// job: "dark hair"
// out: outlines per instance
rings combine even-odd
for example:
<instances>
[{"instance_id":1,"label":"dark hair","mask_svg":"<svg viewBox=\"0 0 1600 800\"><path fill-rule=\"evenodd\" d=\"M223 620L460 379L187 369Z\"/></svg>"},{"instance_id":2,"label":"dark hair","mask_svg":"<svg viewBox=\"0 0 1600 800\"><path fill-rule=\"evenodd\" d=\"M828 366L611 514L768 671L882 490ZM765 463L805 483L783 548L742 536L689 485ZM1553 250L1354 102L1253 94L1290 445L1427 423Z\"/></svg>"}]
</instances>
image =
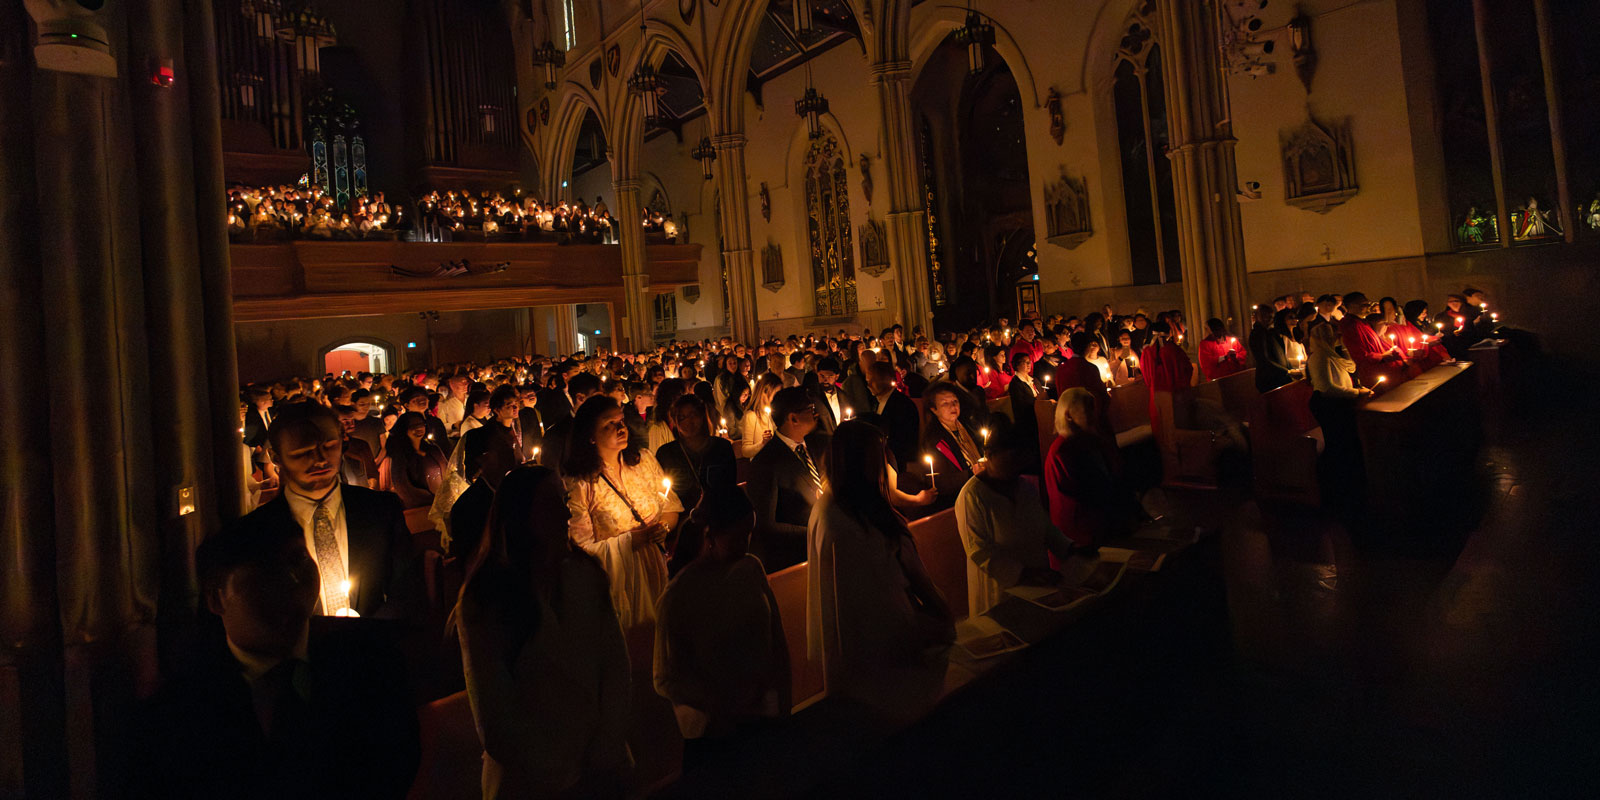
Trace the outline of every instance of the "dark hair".
<instances>
[{"instance_id":1,"label":"dark hair","mask_svg":"<svg viewBox=\"0 0 1600 800\"><path fill-rule=\"evenodd\" d=\"M1017 366L1025 362L1032 365L1032 357L1028 352L1019 350L1013 353L1010 359L1010 365L1015 373Z\"/></svg>"},{"instance_id":2,"label":"dark hair","mask_svg":"<svg viewBox=\"0 0 1600 800\"><path fill-rule=\"evenodd\" d=\"M613 398L602 394L590 396L578 408L574 414L561 470L564 475L585 479L592 479L599 475L603 466L600 460L600 453L594 441L600 418L609 411L620 410L622 406ZM630 466L636 466L641 460L640 450L630 442L622 452L623 461Z\"/></svg>"},{"instance_id":3,"label":"dark hair","mask_svg":"<svg viewBox=\"0 0 1600 800\"><path fill-rule=\"evenodd\" d=\"M746 520L755 513L754 507L744 490L735 484L726 484L718 483L708 487L689 516L692 521L705 526L707 539L713 531L725 531Z\"/></svg>"},{"instance_id":4,"label":"dark hair","mask_svg":"<svg viewBox=\"0 0 1600 800\"><path fill-rule=\"evenodd\" d=\"M815 402L811 396L805 389L798 387L788 387L775 392L770 401L770 405L772 409L771 418L773 426L781 428L786 423L790 415L799 413Z\"/></svg>"},{"instance_id":5,"label":"dark hair","mask_svg":"<svg viewBox=\"0 0 1600 800\"><path fill-rule=\"evenodd\" d=\"M844 512L864 524L876 528L884 535L892 539L910 535L905 519L892 507L884 491L887 475L886 437L878 428L860 419L841 423L832 437L827 453L828 489Z\"/></svg>"},{"instance_id":6,"label":"dark hair","mask_svg":"<svg viewBox=\"0 0 1600 800\"><path fill-rule=\"evenodd\" d=\"M520 401L520 395L515 387L509 384L502 384L484 398L489 401L491 412L496 412L508 403ZM478 393L474 392L469 397L467 409L469 413L474 405L479 401L477 397Z\"/></svg>"},{"instance_id":7,"label":"dark hair","mask_svg":"<svg viewBox=\"0 0 1600 800\"><path fill-rule=\"evenodd\" d=\"M514 663L520 648L536 634L540 615L537 606L537 595L545 592L555 606L561 605L559 560L548 557L557 552L587 559L597 568L601 568L585 552L569 545L560 550L551 539L567 540L566 525L545 523L556 509L537 509L538 489L546 481L561 479L553 469L535 464L512 469L504 478L490 508L485 528L465 574L459 596L462 600L470 596L483 608L493 610L496 621L511 628L510 644L506 654L508 665ZM447 624L452 632L459 624L459 605Z\"/></svg>"},{"instance_id":8,"label":"dark hair","mask_svg":"<svg viewBox=\"0 0 1600 800\"><path fill-rule=\"evenodd\" d=\"M427 398L429 393L424 389L414 385L401 392L397 398L397 403L402 406L408 406L412 400L418 397Z\"/></svg>"},{"instance_id":9,"label":"dark hair","mask_svg":"<svg viewBox=\"0 0 1600 800\"><path fill-rule=\"evenodd\" d=\"M319 421L330 423L335 430L340 430L340 421L333 410L315 401L304 400L289 404L277 412L272 421L267 433L268 448L275 453L279 453L281 440L289 429L303 430L307 428L316 428Z\"/></svg>"},{"instance_id":10,"label":"dark hair","mask_svg":"<svg viewBox=\"0 0 1600 800\"><path fill-rule=\"evenodd\" d=\"M284 548L291 540L303 542L303 534L297 526L253 526L231 525L205 538L195 553L197 577L202 598L224 588L231 575L242 568L267 565L283 556Z\"/></svg>"},{"instance_id":11,"label":"dark hair","mask_svg":"<svg viewBox=\"0 0 1600 800\"><path fill-rule=\"evenodd\" d=\"M1087 350L1089 345L1098 343L1095 335L1087 331L1079 331L1069 336L1069 343L1074 355L1080 357L1087 358Z\"/></svg>"},{"instance_id":12,"label":"dark hair","mask_svg":"<svg viewBox=\"0 0 1600 800\"><path fill-rule=\"evenodd\" d=\"M1415 322L1424 317L1428 309L1429 305L1425 300L1417 299L1405 303L1403 312L1405 317L1405 321L1409 323Z\"/></svg>"},{"instance_id":13,"label":"dark hair","mask_svg":"<svg viewBox=\"0 0 1600 800\"><path fill-rule=\"evenodd\" d=\"M895 378L895 369L893 365L885 361L875 361L868 366L867 372L871 375L881 377L887 377L892 380Z\"/></svg>"},{"instance_id":14,"label":"dark hair","mask_svg":"<svg viewBox=\"0 0 1600 800\"><path fill-rule=\"evenodd\" d=\"M587 396L591 396L601 391L603 383L599 377L589 372L581 372L567 381L567 389L569 394L575 397L580 394Z\"/></svg>"},{"instance_id":15,"label":"dark hair","mask_svg":"<svg viewBox=\"0 0 1600 800\"><path fill-rule=\"evenodd\" d=\"M836 359L831 357L825 357L820 359L816 367L816 372L829 371L838 374L841 372L840 362Z\"/></svg>"},{"instance_id":16,"label":"dark hair","mask_svg":"<svg viewBox=\"0 0 1600 800\"><path fill-rule=\"evenodd\" d=\"M484 389L474 389L469 392L465 401L465 408L468 415L470 415L472 411L477 405L487 402L491 402L492 396L490 392ZM497 387L496 392L500 391Z\"/></svg>"},{"instance_id":17,"label":"dark hair","mask_svg":"<svg viewBox=\"0 0 1600 800\"><path fill-rule=\"evenodd\" d=\"M670 426L670 419L673 406L680 397L684 395L686 388L686 382L680 378L665 378L655 388L655 405L652 416L654 420Z\"/></svg>"},{"instance_id":18,"label":"dark hair","mask_svg":"<svg viewBox=\"0 0 1600 800\"><path fill-rule=\"evenodd\" d=\"M1224 333L1226 329L1221 319L1213 317L1207 320L1206 323L1207 328L1213 333Z\"/></svg>"}]
</instances>

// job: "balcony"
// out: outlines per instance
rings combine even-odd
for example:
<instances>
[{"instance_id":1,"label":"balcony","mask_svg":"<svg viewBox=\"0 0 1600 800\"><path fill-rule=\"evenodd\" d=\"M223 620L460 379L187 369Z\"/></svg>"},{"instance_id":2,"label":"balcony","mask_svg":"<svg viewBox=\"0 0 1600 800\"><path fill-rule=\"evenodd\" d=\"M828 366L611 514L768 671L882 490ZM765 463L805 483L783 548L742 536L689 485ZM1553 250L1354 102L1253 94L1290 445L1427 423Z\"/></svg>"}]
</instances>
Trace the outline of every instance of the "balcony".
<instances>
[{"instance_id":1,"label":"balcony","mask_svg":"<svg viewBox=\"0 0 1600 800\"><path fill-rule=\"evenodd\" d=\"M230 245L235 321L248 322L407 313L421 310L462 311L580 303L608 302L620 309L623 301L621 248L616 246L513 242L295 241L278 243ZM649 244L646 253L652 292L664 292L697 282L702 245Z\"/></svg>"}]
</instances>

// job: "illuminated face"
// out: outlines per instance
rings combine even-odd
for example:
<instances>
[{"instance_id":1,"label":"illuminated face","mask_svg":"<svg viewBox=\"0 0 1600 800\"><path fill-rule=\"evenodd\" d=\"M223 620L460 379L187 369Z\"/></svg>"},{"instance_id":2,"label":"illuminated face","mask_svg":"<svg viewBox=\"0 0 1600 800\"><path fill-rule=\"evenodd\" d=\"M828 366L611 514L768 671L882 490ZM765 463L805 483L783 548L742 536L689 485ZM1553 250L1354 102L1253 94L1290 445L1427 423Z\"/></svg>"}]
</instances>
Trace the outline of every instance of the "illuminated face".
<instances>
[{"instance_id":1,"label":"illuminated face","mask_svg":"<svg viewBox=\"0 0 1600 800\"><path fill-rule=\"evenodd\" d=\"M279 468L285 483L298 493L319 498L334 486L338 479L337 466L342 460L343 437L335 421L319 417L314 424L296 426L287 430L280 436L276 447L271 448L272 459Z\"/></svg>"},{"instance_id":2,"label":"illuminated face","mask_svg":"<svg viewBox=\"0 0 1600 800\"><path fill-rule=\"evenodd\" d=\"M958 398L953 392L941 392L937 397L933 409L936 418L947 427L954 426L959 418L961 411L961 406Z\"/></svg>"},{"instance_id":3,"label":"illuminated face","mask_svg":"<svg viewBox=\"0 0 1600 800\"><path fill-rule=\"evenodd\" d=\"M627 446L628 438L628 431L621 409L611 409L604 413L599 419L593 441L600 450L620 451Z\"/></svg>"},{"instance_id":4,"label":"illuminated face","mask_svg":"<svg viewBox=\"0 0 1600 800\"><path fill-rule=\"evenodd\" d=\"M364 418L369 415L372 407L372 401L370 395L355 401L354 405L356 409L358 418Z\"/></svg>"}]
</instances>

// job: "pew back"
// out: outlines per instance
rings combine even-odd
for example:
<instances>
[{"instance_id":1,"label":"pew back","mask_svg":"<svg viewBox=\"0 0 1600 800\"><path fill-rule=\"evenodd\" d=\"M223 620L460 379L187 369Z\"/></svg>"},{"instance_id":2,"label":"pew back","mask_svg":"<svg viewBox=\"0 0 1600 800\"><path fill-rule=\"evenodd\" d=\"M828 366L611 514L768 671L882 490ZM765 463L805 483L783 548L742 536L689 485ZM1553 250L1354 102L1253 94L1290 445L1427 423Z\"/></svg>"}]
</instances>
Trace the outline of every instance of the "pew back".
<instances>
[{"instance_id":1,"label":"pew back","mask_svg":"<svg viewBox=\"0 0 1600 800\"><path fill-rule=\"evenodd\" d=\"M778 605L778 609L790 657L792 678L792 700L796 709L824 692L823 665L809 660L807 650L807 616L808 564L803 562L767 576Z\"/></svg>"},{"instance_id":2,"label":"pew back","mask_svg":"<svg viewBox=\"0 0 1600 800\"><path fill-rule=\"evenodd\" d=\"M964 619L968 614L968 603L966 573L967 555L959 534L954 509L947 509L912 523L909 527L919 555L931 579L944 595L956 619Z\"/></svg>"},{"instance_id":3,"label":"pew back","mask_svg":"<svg viewBox=\"0 0 1600 800\"><path fill-rule=\"evenodd\" d=\"M1255 492L1259 500L1288 502L1315 507L1321 504L1320 491L1316 468L1322 445L1320 426L1310 412L1309 405L1312 390L1308 381L1297 380L1261 395L1250 416L1250 434Z\"/></svg>"}]
</instances>

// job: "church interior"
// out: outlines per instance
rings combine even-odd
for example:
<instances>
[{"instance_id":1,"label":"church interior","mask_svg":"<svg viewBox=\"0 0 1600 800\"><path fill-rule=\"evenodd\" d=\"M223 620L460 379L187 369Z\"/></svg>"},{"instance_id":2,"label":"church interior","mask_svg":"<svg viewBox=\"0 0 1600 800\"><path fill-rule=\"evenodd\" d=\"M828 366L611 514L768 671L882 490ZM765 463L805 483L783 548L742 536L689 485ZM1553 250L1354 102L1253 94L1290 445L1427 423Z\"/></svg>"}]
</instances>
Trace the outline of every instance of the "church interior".
<instances>
[{"instance_id":1,"label":"church interior","mask_svg":"<svg viewBox=\"0 0 1600 800\"><path fill-rule=\"evenodd\" d=\"M1577 0L0 0L0 475L0 798L369 796L378 797L1576 796L1595 783L1600 693L1586 676L1600 647L1594 527L1596 353L1587 304L1600 284L1600 6Z\"/></svg>"}]
</instances>

